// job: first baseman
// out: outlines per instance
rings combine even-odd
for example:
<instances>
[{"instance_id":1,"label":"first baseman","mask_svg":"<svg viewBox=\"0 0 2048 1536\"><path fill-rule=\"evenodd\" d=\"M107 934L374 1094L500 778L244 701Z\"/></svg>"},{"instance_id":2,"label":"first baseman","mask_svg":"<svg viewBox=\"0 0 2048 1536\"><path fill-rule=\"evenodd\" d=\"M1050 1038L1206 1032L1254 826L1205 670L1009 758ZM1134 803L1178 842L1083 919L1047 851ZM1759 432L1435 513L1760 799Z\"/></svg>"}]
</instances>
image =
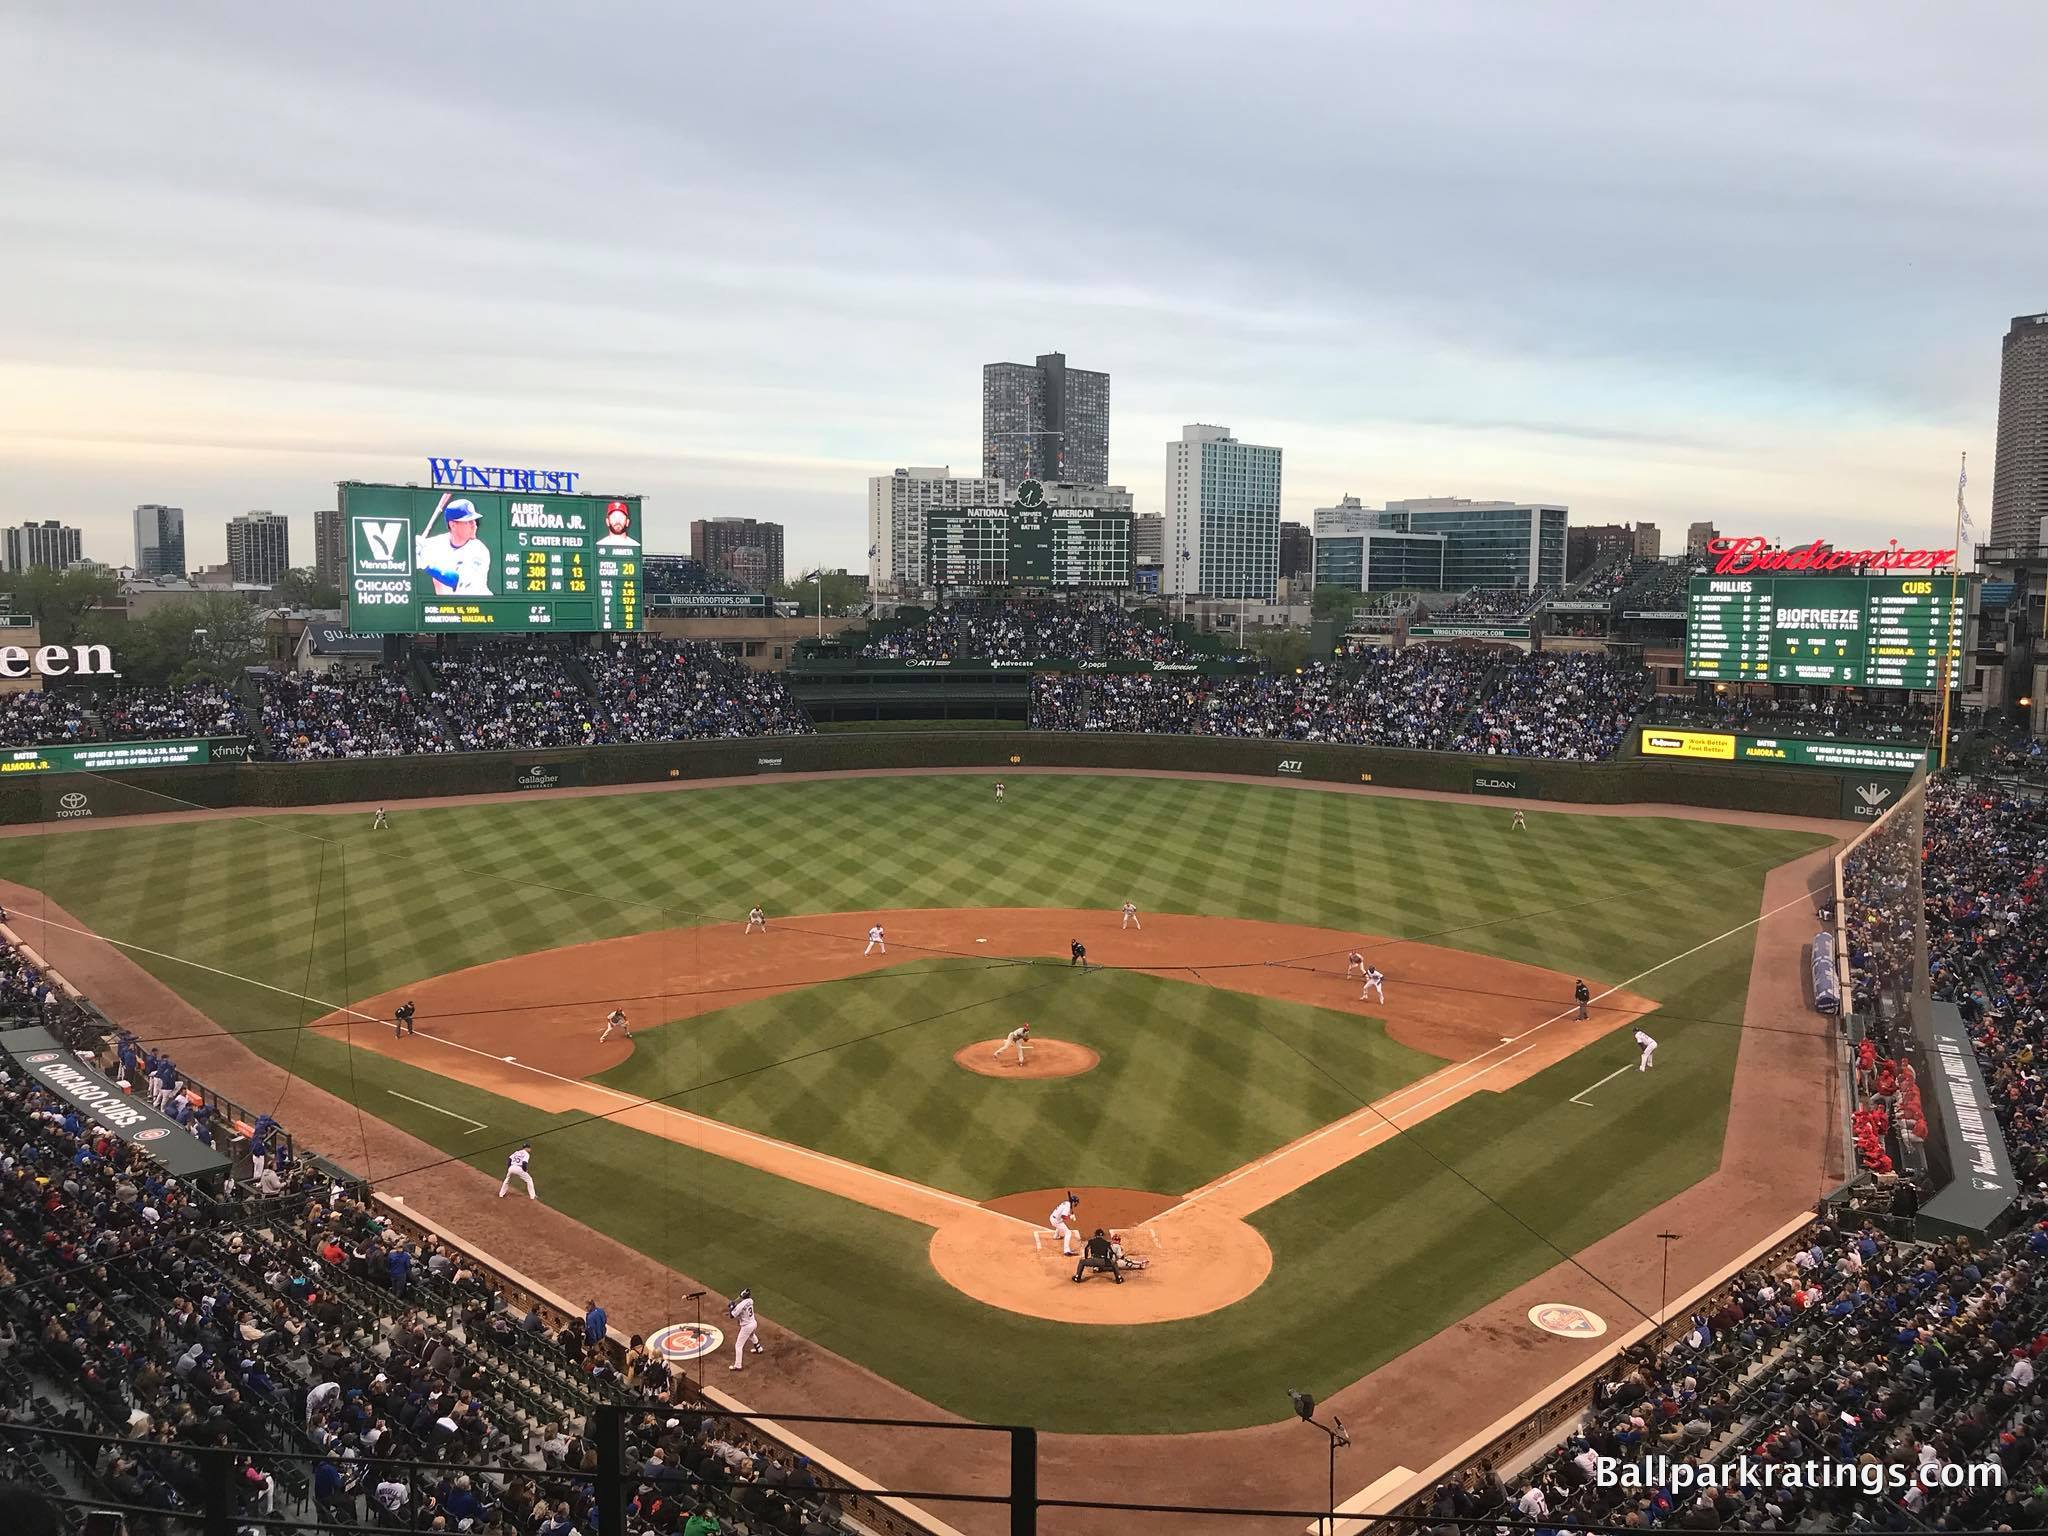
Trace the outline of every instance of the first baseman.
<instances>
[{"instance_id":1,"label":"first baseman","mask_svg":"<svg viewBox=\"0 0 2048 1536\"><path fill-rule=\"evenodd\" d=\"M863 956L874 953L878 948L885 956L887 952L886 945L885 932L882 925L876 923L868 931L867 944Z\"/></svg>"},{"instance_id":2,"label":"first baseman","mask_svg":"<svg viewBox=\"0 0 2048 1536\"><path fill-rule=\"evenodd\" d=\"M1641 1029L1634 1031L1634 1037L1640 1049L1639 1071L1648 1071L1653 1064L1654 1053L1658 1042Z\"/></svg>"},{"instance_id":3,"label":"first baseman","mask_svg":"<svg viewBox=\"0 0 2048 1536\"><path fill-rule=\"evenodd\" d=\"M1008 1033L1004 1040L995 1050L994 1055L999 1060L1005 1047L1015 1046L1018 1064L1023 1065L1029 1040L1030 1024L1026 1022L1021 1024Z\"/></svg>"},{"instance_id":4,"label":"first baseman","mask_svg":"<svg viewBox=\"0 0 2048 1536\"><path fill-rule=\"evenodd\" d=\"M764 1352L756 1339L757 1325L754 1302L749 1288L743 1288L728 1306L728 1315L738 1323L734 1360L729 1370L736 1372L742 1370L743 1355L751 1347L751 1352L758 1355Z\"/></svg>"},{"instance_id":5,"label":"first baseman","mask_svg":"<svg viewBox=\"0 0 2048 1536\"><path fill-rule=\"evenodd\" d=\"M600 1044L608 1041L616 1030L630 1040L634 1037L628 1024L626 1016L622 1010L615 1009L607 1016L604 1029L600 1036Z\"/></svg>"},{"instance_id":6,"label":"first baseman","mask_svg":"<svg viewBox=\"0 0 2048 1536\"><path fill-rule=\"evenodd\" d=\"M746 932L765 931L766 926L764 911L758 904L751 908L747 921Z\"/></svg>"},{"instance_id":7,"label":"first baseman","mask_svg":"<svg viewBox=\"0 0 2048 1536\"><path fill-rule=\"evenodd\" d=\"M1139 920L1138 910L1133 902L1127 900L1121 907L1122 919L1121 928L1138 927L1142 932L1142 924Z\"/></svg>"},{"instance_id":8,"label":"first baseman","mask_svg":"<svg viewBox=\"0 0 2048 1536\"><path fill-rule=\"evenodd\" d=\"M1072 1225L1080 1200L1078 1195L1069 1191L1063 1201L1054 1208L1049 1218L1049 1224L1054 1232L1058 1234L1062 1243L1062 1255L1070 1257L1075 1255L1072 1245L1075 1230Z\"/></svg>"},{"instance_id":9,"label":"first baseman","mask_svg":"<svg viewBox=\"0 0 2048 1536\"><path fill-rule=\"evenodd\" d=\"M1383 986L1385 977L1376 967L1368 966L1364 973L1359 1000L1365 1000L1369 992L1373 995L1383 1004L1385 1000Z\"/></svg>"}]
</instances>

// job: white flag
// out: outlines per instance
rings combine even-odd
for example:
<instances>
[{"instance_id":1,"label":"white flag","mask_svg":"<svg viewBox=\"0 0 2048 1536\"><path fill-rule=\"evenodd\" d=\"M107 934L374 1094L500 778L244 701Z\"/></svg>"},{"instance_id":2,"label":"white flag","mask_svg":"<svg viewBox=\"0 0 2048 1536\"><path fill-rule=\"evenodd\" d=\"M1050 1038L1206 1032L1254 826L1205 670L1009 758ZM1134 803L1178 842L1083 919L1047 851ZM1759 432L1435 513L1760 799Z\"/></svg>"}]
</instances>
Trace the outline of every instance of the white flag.
<instances>
[{"instance_id":1,"label":"white flag","mask_svg":"<svg viewBox=\"0 0 2048 1536\"><path fill-rule=\"evenodd\" d=\"M1963 535L1964 542L1970 542L1970 535L1973 531L1973 525L1965 503L1964 494L1967 483L1967 455L1964 454L1959 476L1957 495L1958 523Z\"/></svg>"}]
</instances>

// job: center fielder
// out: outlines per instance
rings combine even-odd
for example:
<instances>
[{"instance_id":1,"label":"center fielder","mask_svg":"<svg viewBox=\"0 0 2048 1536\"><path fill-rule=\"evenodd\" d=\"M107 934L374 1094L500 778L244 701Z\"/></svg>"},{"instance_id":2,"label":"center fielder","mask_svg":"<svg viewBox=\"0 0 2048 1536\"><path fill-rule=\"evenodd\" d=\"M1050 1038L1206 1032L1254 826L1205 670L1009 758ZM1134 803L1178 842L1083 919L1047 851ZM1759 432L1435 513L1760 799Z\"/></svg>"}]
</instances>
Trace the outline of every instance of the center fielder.
<instances>
[{"instance_id":1,"label":"center fielder","mask_svg":"<svg viewBox=\"0 0 2048 1536\"><path fill-rule=\"evenodd\" d=\"M757 1327L755 1305L749 1288L743 1288L728 1306L728 1315L739 1324L736 1337L734 1361L729 1370L736 1372L742 1370L743 1355L751 1347L751 1352L757 1355L764 1352L756 1339Z\"/></svg>"},{"instance_id":2,"label":"center fielder","mask_svg":"<svg viewBox=\"0 0 2048 1536\"><path fill-rule=\"evenodd\" d=\"M1020 1066L1025 1063L1026 1051L1029 1041L1030 1026L1028 1022L1021 1024L1008 1033L1003 1042L999 1044L994 1053L995 1059L1000 1059L1004 1049L1011 1046L1015 1047L1017 1061Z\"/></svg>"},{"instance_id":3,"label":"center fielder","mask_svg":"<svg viewBox=\"0 0 2048 1536\"><path fill-rule=\"evenodd\" d=\"M626 1039L631 1040L633 1035L622 1010L614 1009L607 1017L604 1029L600 1036L600 1043L605 1043L611 1038L615 1030L623 1034Z\"/></svg>"},{"instance_id":4,"label":"center fielder","mask_svg":"<svg viewBox=\"0 0 2048 1536\"><path fill-rule=\"evenodd\" d=\"M1063 1256L1075 1256L1073 1248L1074 1229L1072 1225L1080 1200L1078 1195L1069 1190L1064 1201L1055 1207L1049 1218L1049 1225L1061 1238Z\"/></svg>"},{"instance_id":5,"label":"center fielder","mask_svg":"<svg viewBox=\"0 0 2048 1536\"><path fill-rule=\"evenodd\" d=\"M765 932L766 925L764 911L757 903L749 912L745 931L750 934L755 931Z\"/></svg>"}]
</instances>

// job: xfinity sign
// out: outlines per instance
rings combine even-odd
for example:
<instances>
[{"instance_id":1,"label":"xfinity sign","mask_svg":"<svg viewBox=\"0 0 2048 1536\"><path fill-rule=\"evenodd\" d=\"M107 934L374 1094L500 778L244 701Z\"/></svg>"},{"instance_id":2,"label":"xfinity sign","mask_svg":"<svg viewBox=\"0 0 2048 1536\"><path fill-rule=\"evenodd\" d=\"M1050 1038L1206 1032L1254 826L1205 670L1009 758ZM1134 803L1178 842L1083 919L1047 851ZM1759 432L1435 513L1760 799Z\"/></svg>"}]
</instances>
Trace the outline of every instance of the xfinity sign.
<instances>
[{"instance_id":1,"label":"xfinity sign","mask_svg":"<svg viewBox=\"0 0 2048 1536\"><path fill-rule=\"evenodd\" d=\"M90 644L75 646L44 645L32 652L21 646L11 645L0 646L0 678L21 679L33 676L52 677L75 676L120 676L112 661L110 648L104 645Z\"/></svg>"},{"instance_id":2,"label":"xfinity sign","mask_svg":"<svg viewBox=\"0 0 2048 1536\"><path fill-rule=\"evenodd\" d=\"M431 481L434 487L569 494L574 493L582 472L474 465L458 457L428 457Z\"/></svg>"}]
</instances>

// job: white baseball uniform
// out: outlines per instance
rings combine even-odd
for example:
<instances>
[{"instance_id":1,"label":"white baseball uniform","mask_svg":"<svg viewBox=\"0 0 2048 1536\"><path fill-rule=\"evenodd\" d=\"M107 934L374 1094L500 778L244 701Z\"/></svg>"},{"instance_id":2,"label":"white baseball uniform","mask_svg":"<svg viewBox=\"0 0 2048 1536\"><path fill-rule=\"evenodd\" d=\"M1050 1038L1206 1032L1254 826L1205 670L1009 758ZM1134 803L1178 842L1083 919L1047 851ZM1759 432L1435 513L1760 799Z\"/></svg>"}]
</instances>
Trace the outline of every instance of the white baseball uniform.
<instances>
[{"instance_id":1,"label":"white baseball uniform","mask_svg":"<svg viewBox=\"0 0 2048 1536\"><path fill-rule=\"evenodd\" d=\"M1020 1025L1008 1033L1004 1040L996 1049L994 1054L999 1060L1005 1047L1015 1046L1017 1058L1020 1065L1024 1062L1029 1030L1029 1025Z\"/></svg>"},{"instance_id":2,"label":"white baseball uniform","mask_svg":"<svg viewBox=\"0 0 2048 1536\"><path fill-rule=\"evenodd\" d=\"M607 1017L604 1029L600 1037L600 1044L610 1040L615 1029L629 1039L633 1038L632 1032L622 1011L615 1010Z\"/></svg>"},{"instance_id":3,"label":"white baseball uniform","mask_svg":"<svg viewBox=\"0 0 2048 1536\"><path fill-rule=\"evenodd\" d=\"M750 933L755 930L765 931L765 916L763 910L757 906L751 909L748 917L746 931Z\"/></svg>"},{"instance_id":4,"label":"white baseball uniform","mask_svg":"<svg viewBox=\"0 0 2048 1536\"><path fill-rule=\"evenodd\" d=\"M1524 812L1518 808L1514 813L1511 825L1511 830L1526 830L1526 822Z\"/></svg>"},{"instance_id":5,"label":"white baseball uniform","mask_svg":"<svg viewBox=\"0 0 2048 1536\"><path fill-rule=\"evenodd\" d=\"M522 1147L509 1154L507 1170L499 1192L499 1197L503 1199L515 1177L525 1185L530 1198L537 1198L532 1180L528 1171L530 1152L528 1148Z\"/></svg>"},{"instance_id":6,"label":"white baseball uniform","mask_svg":"<svg viewBox=\"0 0 2048 1536\"><path fill-rule=\"evenodd\" d=\"M757 1326L754 1302L750 1296L743 1296L728 1305L728 1315L739 1324L735 1344L734 1364L729 1368L734 1371L741 1371L744 1354L750 1344L757 1355L763 1351L756 1341Z\"/></svg>"},{"instance_id":7,"label":"white baseball uniform","mask_svg":"<svg viewBox=\"0 0 2048 1536\"><path fill-rule=\"evenodd\" d=\"M1074 1230L1071 1224L1075 1211L1075 1202L1063 1199L1053 1210L1049 1219L1049 1225L1061 1238L1063 1256L1074 1256L1072 1245Z\"/></svg>"},{"instance_id":8,"label":"white baseball uniform","mask_svg":"<svg viewBox=\"0 0 2048 1536\"><path fill-rule=\"evenodd\" d=\"M1641 1049L1639 1071L1648 1071L1653 1064L1653 1058L1658 1042L1639 1029L1634 1032L1634 1037Z\"/></svg>"},{"instance_id":9,"label":"white baseball uniform","mask_svg":"<svg viewBox=\"0 0 2048 1536\"><path fill-rule=\"evenodd\" d=\"M879 948L883 954L887 954L884 930L881 925L873 925L868 932L868 941L863 955L871 954Z\"/></svg>"},{"instance_id":10,"label":"white baseball uniform","mask_svg":"<svg viewBox=\"0 0 2048 1536\"><path fill-rule=\"evenodd\" d=\"M1374 967L1368 967L1365 971L1359 1000L1364 1000L1369 992L1381 1002L1385 1001L1383 988L1384 976Z\"/></svg>"},{"instance_id":11,"label":"white baseball uniform","mask_svg":"<svg viewBox=\"0 0 2048 1536\"><path fill-rule=\"evenodd\" d=\"M1348 953L1347 958L1347 977L1363 977L1365 969L1364 955L1355 950Z\"/></svg>"},{"instance_id":12,"label":"white baseball uniform","mask_svg":"<svg viewBox=\"0 0 2048 1536\"><path fill-rule=\"evenodd\" d=\"M457 549L448 533L444 532L418 538L415 563L435 581L438 590L445 587L454 595L490 595L491 552L481 538L472 537Z\"/></svg>"},{"instance_id":13,"label":"white baseball uniform","mask_svg":"<svg viewBox=\"0 0 2048 1536\"><path fill-rule=\"evenodd\" d=\"M1142 926L1138 916L1138 911L1134 903L1127 901L1122 905L1122 928L1129 928L1134 926L1142 930Z\"/></svg>"},{"instance_id":14,"label":"white baseball uniform","mask_svg":"<svg viewBox=\"0 0 2048 1536\"><path fill-rule=\"evenodd\" d=\"M381 807L376 810L373 821L373 830L388 829L388 823L385 810Z\"/></svg>"}]
</instances>

